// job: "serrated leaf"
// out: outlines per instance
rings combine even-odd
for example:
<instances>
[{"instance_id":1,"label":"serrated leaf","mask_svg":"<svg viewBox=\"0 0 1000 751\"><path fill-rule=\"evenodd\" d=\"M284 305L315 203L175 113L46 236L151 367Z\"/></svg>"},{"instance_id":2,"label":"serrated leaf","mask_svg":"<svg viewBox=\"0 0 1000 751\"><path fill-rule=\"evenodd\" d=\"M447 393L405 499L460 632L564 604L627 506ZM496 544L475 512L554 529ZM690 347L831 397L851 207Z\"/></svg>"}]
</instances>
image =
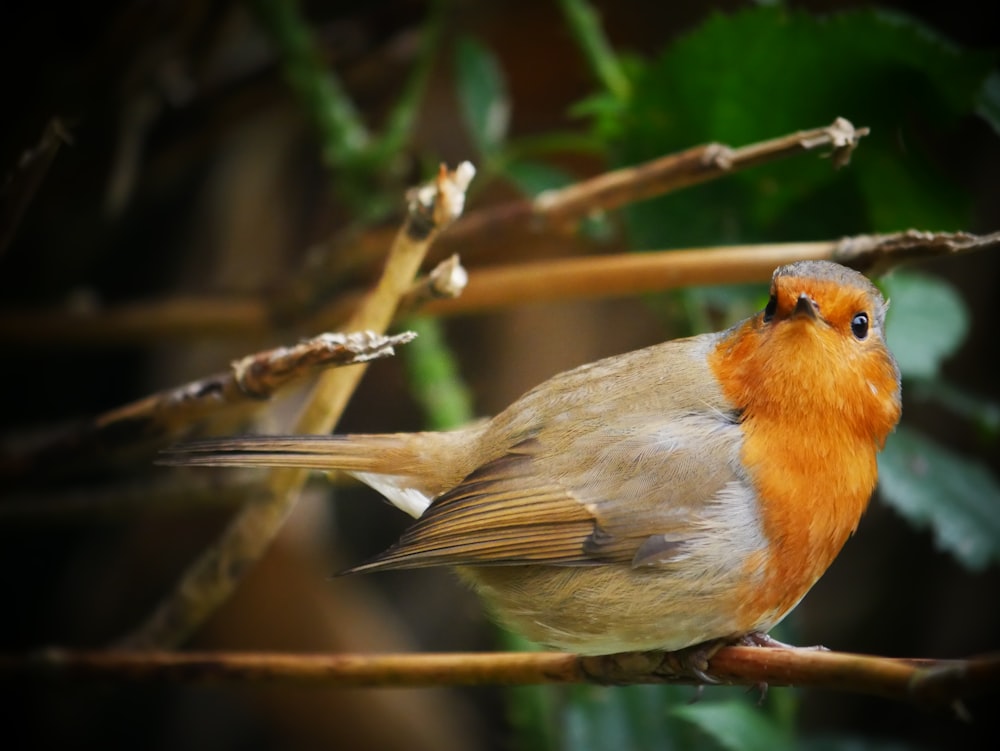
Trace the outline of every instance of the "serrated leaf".
<instances>
[{"instance_id":1,"label":"serrated leaf","mask_svg":"<svg viewBox=\"0 0 1000 751\"><path fill-rule=\"evenodd\" d=\"M948 283L938 278L914 272L896 272L881 279L890 302L886 326L887 343L898 363L903 377L927 379L937 375L944 360L958 349L968 333L969 318L964 301Z\"/></svg>"},{"instance_id":2,"label":"serrated leaf","mask_svg":"<svg viewBox=\"0 0 1000 751\"><path fill-rule=\"evenodd\" d=\"M968 568L978 570L1000 560L1000 484L982 464L969 460L939 444L923 434L901 426L889 439L879 457L880 489L881 497L917 527L931 527L937 545L955 556Z\"/></svg>"},{"instance_id":3,"label":"serrated leaf","mask_svg":"<svg viewBox=\"0 0 1000 751\"><path fill-rule=\"evenodd\" d=\"M455 69L460 106L471 137L482 154L495 153L506 137L510 116L510 104L502 71L494 55L478 41L468 37L462 37L457 42L455 54Z\"/></svg>"},{"instance_id":4,"label":"serrated leaf","mask_svg":"<svg viewBox=\"0 0 1000 751\"><path fill-rule=\"evenodd\" d=\"M788 734L761 709L739 701L692 704L673 708L670 713L693 724L729 751L779 751L792 748L792 741Z\"/></svg>"}]
</instances>

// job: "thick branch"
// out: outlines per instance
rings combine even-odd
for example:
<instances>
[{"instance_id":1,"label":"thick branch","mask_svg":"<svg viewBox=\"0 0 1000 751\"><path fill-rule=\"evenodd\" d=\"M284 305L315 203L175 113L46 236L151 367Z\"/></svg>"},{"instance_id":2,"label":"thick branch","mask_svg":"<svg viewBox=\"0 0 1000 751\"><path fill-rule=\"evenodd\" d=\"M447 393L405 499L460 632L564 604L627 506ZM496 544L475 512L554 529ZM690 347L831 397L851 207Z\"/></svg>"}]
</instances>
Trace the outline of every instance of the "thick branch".
<instances>
[{"instance_id":1,"label":"thick branch","mask_svg":"<svg viewBox=\"0 0 1000 751\"><path fill-rule=\"evenodd\" d=\"M448 315L496 309L521 303L623 296L679 288L687 284L766 282L777 265L807 258L835 260L875 276L899 264L977 251L1000 250L1000 231L980 236L964 233L935 233L910 230L886 235L863 235L828 241L667 250L579 257L476 268L470 272L468 287L456 300L432 300L425 312ZM259 333L269 320L267 308L256 298L251 299L179 300L132 306L74 319L54 313L11 312L0 314L0 340L32 341L121 341L146 342L150 336L238 336ZM359 291L347 291L315 314L306 324L313 328L331 328L348 318L363 296ZM188 314L180 314L190 304Z\"/></svg>"},{"instance_id":2,"label":"thick branch","mask_svg":"<svg viewBox=\"0 0 1000 751\"><path fill-rule=\"evenodd\" d=\"M567 683L629 684L640 683L692 683L692 679L673 674L663 653L639 653L591 658L557 652L351 655L73 651L53 649L32 654L0 656L0 679L17 680L30 676L69 679L87 679L302 683L331 687L415 687L467 685L513 685ZM757 647L727 647L719 650L709 663L709 674L724 684L754 686L762 684L839 690L943 707L978 696L1000 691L1000 654L962 660L911 660L809 649Z\"/></svg>"},{"instance_id":3,"label":"thick branch","mask_svg":"<svg viewBox=\"0 0 1000 751\"><path fill-rule=\"evenodd\" d=\"M732 284L768 281L776 266L804 259L823 259L836 261L875 276L903 263L974 251L1000 249L1000 232L979 236L963 233L933 233L912 230L888 235L862 235L834 241L751 245L629 253L548 260L475 269L470 275L468 286L459 298L431 301L424 310L429 314L448 315L474 313L507 308L517 304L617 297L682 288L691 285ZM356 298L344 295L315 317L315 322L342 319L356 303Z\"/></svg>"}]
</instances>

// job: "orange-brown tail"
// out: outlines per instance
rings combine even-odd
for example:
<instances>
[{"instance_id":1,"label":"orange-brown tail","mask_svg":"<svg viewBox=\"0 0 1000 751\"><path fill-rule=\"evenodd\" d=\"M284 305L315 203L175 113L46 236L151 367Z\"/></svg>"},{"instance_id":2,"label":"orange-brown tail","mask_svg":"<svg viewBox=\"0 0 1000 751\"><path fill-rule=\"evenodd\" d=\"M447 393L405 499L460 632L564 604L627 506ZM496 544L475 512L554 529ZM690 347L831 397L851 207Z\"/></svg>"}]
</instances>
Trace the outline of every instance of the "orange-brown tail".
<instances>
[{"instance_id":1,"label":"orange-brown tail","mask_svg":"<svg viewBox=\"0 0 1000 751\"><path fill-rule=\"evenodd\" d=\"M157 463L176 466L260 467L292 467L325 471L343 471L351 474L383 495L394 505L414 517L419 517L437 495L451 487L475 467L475 449L479 428L473 427L461 431L413 433L229 437L208 439L177 445L163 451Z\"/></svg>"}]
</instances>

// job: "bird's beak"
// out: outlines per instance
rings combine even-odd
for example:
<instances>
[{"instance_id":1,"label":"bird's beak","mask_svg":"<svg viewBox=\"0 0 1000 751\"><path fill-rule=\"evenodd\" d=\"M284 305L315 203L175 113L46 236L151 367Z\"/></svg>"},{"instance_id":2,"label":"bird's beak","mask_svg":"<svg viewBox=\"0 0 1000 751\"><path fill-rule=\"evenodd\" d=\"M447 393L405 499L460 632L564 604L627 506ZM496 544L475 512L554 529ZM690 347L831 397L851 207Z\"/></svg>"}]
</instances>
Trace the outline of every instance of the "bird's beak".
<instances>
[{"instance_id":1,"label":"bird's beak","mask_svg":"<svg viewBox=\"0 0 1000 751\"><path fill-rule=\"evenodd\" d=\"M814 301L805 293L801 293L792 312L792 317L799 316L805 316L814 320L818 317L817 307Z\"/></svg>"}]
</instances>

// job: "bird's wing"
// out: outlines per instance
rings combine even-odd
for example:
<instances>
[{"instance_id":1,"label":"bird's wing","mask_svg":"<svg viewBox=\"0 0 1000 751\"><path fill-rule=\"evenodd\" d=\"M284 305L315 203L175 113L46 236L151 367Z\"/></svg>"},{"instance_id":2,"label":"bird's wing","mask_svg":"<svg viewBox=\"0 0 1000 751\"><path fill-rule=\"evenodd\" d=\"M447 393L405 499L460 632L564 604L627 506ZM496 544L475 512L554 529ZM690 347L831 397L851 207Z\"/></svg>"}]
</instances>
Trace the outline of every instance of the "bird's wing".
<instances>
[{"instance_id":1,"label":"bird's wing","mask_svg":"<svg viewBox=\"0 0 1000 751\"><path fill-rule=\"evenodd\" d=\"M643 566L664 564L683 556L691 538L705 533L701 512L730 484L737 481L728 461L720 453L714 458L704 456L700 442L698 456L692 456L692 449L672 440L649 440L647 436L616 436L598 432L580 438L573 450L553 451L535 436L516 443L503 455L480 466L454 488L439 496L392 548L348 572L447 565L493 565L538 564L578 566L612 562ZM567 453L576 458L562 467Z\"/></svg>"}]
</instances>

